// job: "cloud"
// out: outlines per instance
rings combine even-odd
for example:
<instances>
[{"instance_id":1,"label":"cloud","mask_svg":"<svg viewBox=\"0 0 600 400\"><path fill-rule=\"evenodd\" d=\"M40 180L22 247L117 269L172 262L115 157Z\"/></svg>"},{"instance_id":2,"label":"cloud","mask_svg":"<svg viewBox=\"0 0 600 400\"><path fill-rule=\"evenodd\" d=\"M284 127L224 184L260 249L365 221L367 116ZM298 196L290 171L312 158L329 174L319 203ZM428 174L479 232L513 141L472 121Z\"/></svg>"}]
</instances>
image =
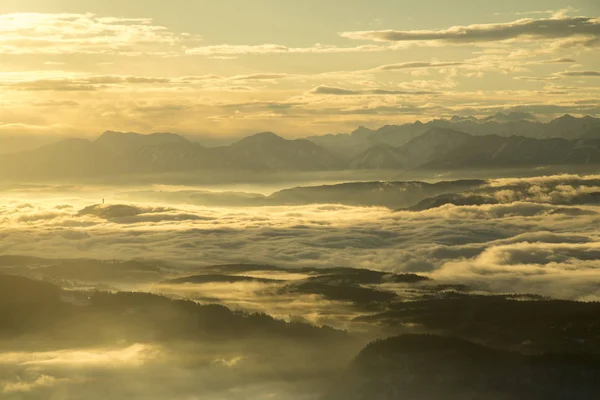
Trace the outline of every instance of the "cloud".
<instances>
[{"instance_id":1,"label":"cloud","mask_svg":"<svg viewBox=\"0 0 600 400\"><path fill-rule=\"evenodd\" d=\"M519 80L530 81L550 81L557 80L560 78L553 76L518 76L513 79Z\"/></svg>"},{"instance_id":2,"label":"cloud","mask_svg":"<svg viewBox=\"0 0 600 400\"><path fill-rule=\"evenodd\" d=\"M178 84L182 82L170 78L158 77L132 76L92 76L82 76L60 77L44 79L30 79L26 76L20 77L11 77L8 79L0 80L0 86L10 90L29 91L55 91L62 92L93 91L101 89L116 88L120 88L135 85L161 85Z\"/></svg>"},{"instance_id":3,"label":"cloud","mask_svg":"<svg viewBox=\"0 0 600 400\"><path fill-rule=\"evenodd\" d=\"M48 100L50 101L35 101L31 104L35 107L75 107L79 106L79 103L75 101L68 100L60 101Z\"/></svg>"},{"instance_id":4,"label":"cloud","mask_svg":"<svg viewBox=\"0 0 600 400\"><path fill-rule=\"evenodd\" d=\"M256 81L273 80L291 77L293 75L282 73L256 73L258 74L239 75L228 78L228 80L237 81Z\"/></svg>"},{"instance_id":5,"label":"cloud","mask_svg":"<svg viewBox=\"0 0 600 400\"><path fill-rule=\"evenodd\" d=\"M70 381L66 379L58 380L52 376L46 375L41 375L33 381L29 382L20 380L15 382L9 382L4 385L3 391L4 393L25 392L30 392L40 388L56 386L59 383L64 383Z\"/></svg>"},{"instance_id":6,"label":"cloud","mask_svg":"<svg viewBox=\"0 0 600 400\"><path fill-rule=\"evenodd\" d=\"M600 298L600 290L584 282L583 276L594 280L592 267L598 254L600 239L596 227L600 222L600 208L597 203L576 204L575 198L600 191L600 176L556 175L526 178L490 180L482 189L494 204L456 206L451 204L418 212L403 211L397 212L381 207L358 207L342 205L319 205L260 207L205 207L186 204L168 205L169 197L163 197L153 205L137 204L88 209L91 213L78 213L89 201L92 189L85 189L85 197L73 189L4 192L0 215L0 254L23 254L45 257L88 258L159 259L179 265L210 265L226 263L248 263L294 267L350 267L399 272L425 272L439 280L458 283L463 280L482 290L520 290L571 299ZM209 285L188 288L198 296L221 297L231 305L250 307L254 310L274 310L273 305L252 303L256 292L270 287L263 284ZM304 297L301 304L279 305L279 315L299 311L310 300ZM551 267L546 279L555 278L548 287L543 287L541 271ZM327 307L312 317L324 322ZM568 270L581 268L580 281ZM147 203L155 199L150 192L142 196ZM509 281L518 278L519 285L511 289Z\"/></svg>"},{"instance_id":7,"label":"cloud","mask_svg":"<svg viewBox=\"0 0 600 400\"><path fill-rule=\"evenodd\" d=\"M528 11L512 12L494 13L494 15L538 15L543 14L550 15L556 17L560 17L565 15L571 11L578 11L570 6L561 9L557 10L540 10Z\"/></svg>"},{"instance_id":8,"label":"cloud","mask_svg":"<svg viewBox=\"0 0 600 400\"><path fill-rule=\"evenodd\" d=\"M306 54L317 53L321 54L328 53L346 53L369 52L375 52L388 50L385 46L369 45L350 47L344 47L330 46L318 44L310 47L290 47L282 45L274 44L246 45L237 45L223 44L219 45L205 46L186 49L185 53L189 55L218 56L262 55L271 54Z\"/></svg>"},{"instance_id":9,"label":"cloud","mask_svg":"<svg viewBox=\"0 0 600 400\"><path fill-rule=\"evenodd\" d=\"M492 187L515 186L522 185L555 184L569 182L583 182L588 181L595 182L600 179L600 175L588 175L566 174L558 174L556 175L549 175L533 177L513 178L504 178L490 179L488 185Z\"/></svg>"},{"instance_id":10,"label":"cloud","mask_svg":"<svg viewBox=\"0 0 600 400\"><path fill-rule=\"evenodd\" d=\"M347 354L355 354L364 343L351 344L347 342L322 344L318 341L308 344L304 340L247 338L234 340L226 337L207 341L198 337L189 341L162 341L161 345L141 343L102 348L77 348L67 339L61 341L61 349L49 351L35 348L52 347L45 342L37 346L22 340L14 340L11 345L33 350L0 354L0 397L10 399L49 399L84 398L90 400L138 398L142 399L175 398L194 399L199 395L226 400L259 399L275 398L284 400L313 399L321 392L324 380L348 362ZM188 327L197 328L197 322Z\"/></svg>"},{"instance_id":11,"label":"cloud","mask_svg":"<svg viewBox=\"0 0 600 400\"><path fill-rule=\"evenodd\" d=\"M86 14L64 13L55 14L47 13L15 13L0 15L0 51L4 54L45 54L49 55L72 54L135 55L149 54L160 55L170 55L181 52L182 47L185 43L197 40L197 37L177 34L162 26L156 25L149 18L128 18L100 17L90 13Z\"/></svg>"},{"instance_id":12,"label":"cloud","mask_svg":"<svg viewBox=\"0 0 600 400\"><path fill-rule=\"evenodd\" d=\"M522 19L506 23L484 24L461 26L454 26L444 30L420 30L404 31L392 30L345 32L339 33L342 37L361 40L371 40L383 42L435 42L457 44L471 44L513 40L514 41L533 41L543 39L560 39L578 37L588 40L597 40L600 36L600 18L584 17L566 17L562 16L555 18L533 19Z\"/></svg>"},{"instance_id":13,"label":"cloud","mask_svg":"<svg viewBox=\"0 0 600 400\"><path fill-rule=\"evenodd\" d=\"M357 95L362 93L359 91L349 90L340 88L324 86L318 86L309 91L309 93L316 94L339 95Z\"/></svg>"},{"instance_id":14,"label":"cloud","mask_svg":"<svg viewBox=\"0 0 600 400\"><path fill-rule=\"evenodd\" d=\"M34 213L30 213L22 215L19 217L19 221L24 222L34 222L42 220L51 220L65 215L63 213L55 212L36 212Z\"/></svg>"},{"instance_id":15,"label":"cloud","mask_svg":"<svg viewBox=\"0 0 600 400\"><path fill-rule=\"evenodd\" d=\"M398 90L379 89L361 90L349 90L341 88L325 86L321 85L314 88L309 91L310 94L335 95L430 95L439 94L438 92L424 91L414 91L414 92Z\"/></svg>"},{"instance_id":16,"label":"cloud","mask_svg":"<svg viewBox=\"0 0 600 400\"><path fill-rule=\"evenodd\" d=\"M92 367L111 368L126 366L140 366L157 357L160 350L155 346L137 343L123 348L77 349L62 350L42 352L12 352L0 353L0 365L13 364L27 366L58 366L72 368Z\"/></svg>"},{"instance_id":17,"label":"cloud","mask_svg":"<svg viewBox=\"0 0 600 400\"><path fill-rule=\"evenodd\" d=\"M55 79L49 80L39 80L19 82L7 85L9 89L17 90L30 91L95 91L98 87L91 84L65 79Z\"/></svg>"},{"instance_id":18,"label":"cloud","mask_svg":"<svg viewBox=\"0 0 600 400\"><path fill-rule=\"evenodd\" d=\"M544 64L563 63L574 63L577 61L571 58L555 58L557 59L551 59L542 61L540 62Z\"/></svg>"},{"instance_id":19,"label":"cloud","mask_svg":"<svg viewBox=\"0 0 600 400\"><path fill-rule=\"evenodd\" d=\"M600 278L600 271L597 267L597 260L600 255L600 241L585 243L532 243L524 242L506 245L490 246L477 257L467 260L449 262L431 275L435 278L470 284L484 283L491 291L510 293L533 293L554 297L584 300L597 300L600 296L600 287L597 283Z\"/></svg>"},{"instance_id":20,"label":"cloud","mask_svg":"<svg viewBox=\"0 0 600 400\"><path fill-rule=\"evenodd\" d=\"M436 68L456 66L461 66L466 64L463 62L407 62L404 63L384 65L376 68L376 70L382 71L401 70L405 69L426 68Z\"/></svg>"},{"instance_id":21,"label":"cloud","mask_svg":"<svg viewBox=\"0 0 600 400\"><path fill-rule=\"evenodd\" d=\"M571 77L600 77L600 71L569 71L561 73L562 76Z\"/></svg>"}]
</instances>

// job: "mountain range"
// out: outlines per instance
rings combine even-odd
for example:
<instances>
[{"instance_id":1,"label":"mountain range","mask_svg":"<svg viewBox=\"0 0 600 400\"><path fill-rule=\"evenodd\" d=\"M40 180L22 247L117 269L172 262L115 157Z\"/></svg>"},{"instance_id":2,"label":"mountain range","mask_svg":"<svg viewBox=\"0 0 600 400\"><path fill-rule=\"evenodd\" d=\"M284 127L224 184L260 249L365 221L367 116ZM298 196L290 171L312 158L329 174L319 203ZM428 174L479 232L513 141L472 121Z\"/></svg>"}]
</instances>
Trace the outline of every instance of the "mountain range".
<instances>
[{"instance_id":1,"label":"mountain range","mask_svg":"<svg viewBox=\"0 0 600 400\"><path fill-rule=\"evenodd\" d=\"M402 146L414 138L434 128L450 129L466 133L475 136L496 135L505 137L514 136L521 136L539 139L556 138L562 138L570 140L578 139L582 137L599 137L600 119L589 116L577 118L567 114L546 123L537 121L534 115L525 113L514 112L506 114L500 113L484 118L454 116L448 119L435 119L425 123L418 121L411 123L399 125L387 125L375 130L370 129L363 126L348 134L331 134L320 136L312 136L308 139L326 148L335 153L342 151L346 154L356 155L376 144L385 144L394 147Z\"/></svg>"},{"instance_id":2,"label":"mountain range","mask_svg":"<svg viewBox=\"0 0 600 400\"><path fill-rule=\"evenodd\" d=\"M66 139L31 150L0 155L0 169L4 178L17 179L85 178L90 177L190 171L314 171L387 169L392 170L412 170L416 169L449 170L486 167L490 168L531 167L553 165L600 165L600 119L589 117L577 118L567 115L545 124L527 119L515 119L507 115L489 119L457 118L420 123L383 127L376 131L361 127L351 134L334 135L288 140L271 132L258 133L238 141L229 146L207 147L176 134L168 133L143 134L107 131L95 140L77 139ZM509 122L498 122L500 118Z\"/></svg>"}]
</instances>

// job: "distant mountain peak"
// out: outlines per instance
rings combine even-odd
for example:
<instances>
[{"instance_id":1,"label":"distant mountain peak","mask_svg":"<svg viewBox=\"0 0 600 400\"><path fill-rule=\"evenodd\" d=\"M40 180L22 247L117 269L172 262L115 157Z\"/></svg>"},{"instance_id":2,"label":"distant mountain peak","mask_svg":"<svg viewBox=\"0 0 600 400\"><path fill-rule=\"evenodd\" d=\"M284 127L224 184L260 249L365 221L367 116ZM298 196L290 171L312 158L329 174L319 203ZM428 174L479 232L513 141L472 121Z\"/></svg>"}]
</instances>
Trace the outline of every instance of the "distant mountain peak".
<instances>
[{"instance_id":1,"label":"distant mountain peak","mask_svg":"<svg viewBox=\"0 0 600 400\"><path fill-rule=\"evenodd\" d=\"M537 117L534 114L525 112L511 111L513 112L504 113L500 112L494 115L494 119L499 122L504 122L519 121L523 120L528 121L537 121Z\"/></svg>"},{"instance_id":2,"label":"distant mountain peak","mask_svg":"<svg viewBox=\"0 0 600 400\"><path fill-rule=\"evenodd\" d=\"M281 139L285 139L271 131L266 131L264 132L260 132L253 135L249 136L249 138L255 137L256 138L268 138Z\"/></svg>"},{"instance_id":3,"label":"distant mountain peak","mask_svg":"<svg viewBox=\"0 0 600 400\"><path fill-rule=\"evenodd\" d=\"M234 146L238 145L242 145L252 143L258 143L262 144L273 143L282 143L287 141L286 139L270 131L265 131L267 132L262 132L251 135L240 140L234 144Z\"/></svg>"},{"instance_id":4,"label":"distant mountain peak","mask_svg":"<svg viewBox=\"0 0 600 400\"><path fill-rule=\"evenodd\" d=\"M477 120L477 118L470 116L462 116L454 115L448 120L451 122L460 122L471 121L476 122Z\"/></svg>"},{"instance_id":5,"label":"distant mountain peak","mask_svg":"<svg viewBox=\"0 0 600 400\"><path fill-rule=\"evenodd\" d=\"M361 125L350 134L354 137L365 137L371 135L373 132L373 130Z\"/></svg>"},{"instance_id":6,"label":"distant mountain peak","mask_svg":"<svg viewBox=\"0 0 600 400\"><path fill-rule=\"evenodd\" d=\"M554 121L571 121L577 119L577 118L569 114L564 114L564 115L555 119Z\"/></svg>"}]
</instances>

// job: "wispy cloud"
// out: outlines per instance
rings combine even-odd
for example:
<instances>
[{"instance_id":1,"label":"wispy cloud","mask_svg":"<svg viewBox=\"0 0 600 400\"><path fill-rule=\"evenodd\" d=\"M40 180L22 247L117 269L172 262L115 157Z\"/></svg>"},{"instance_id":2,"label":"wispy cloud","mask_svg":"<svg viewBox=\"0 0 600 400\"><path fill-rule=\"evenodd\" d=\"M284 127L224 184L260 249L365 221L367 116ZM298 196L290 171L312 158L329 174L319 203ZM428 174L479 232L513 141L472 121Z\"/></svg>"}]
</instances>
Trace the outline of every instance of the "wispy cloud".
<instances>
[{"instance_id":1,"label":"wispy cloud","mask_svg":"<svg viewBox=\"0 0 600 400\"><path fill-rule=\"evenodd\" d=\"M554 58L556 59L552 59L540 61L540 63L546 64L563 63L574 63L577 61L571 58Z\"/></svg>"},{"instance_id":2,"label":"wispy cloud","mask_svg":"<svg viewBox=\"0 0 600 400\"><path fill-rule=\"evenodd\" d=\"M387 89L352 90L335 87L327 86L317 86L309 91L310 94L333 95L432 95L439 94L439 92L425 91L410 91Z\"/></svg>"},{"instance_id":3,"label":"wispy cloud","mask_svg":"<svg viewBox=\"0 0 600 400\"><path fill-rule=\"evenodd\" d=\"M185 53L189 55L218 56L262 55L269 54L299 54L322 53L346 53L369 52L375 52L389 50L386 46L374 45L368 45L349 47L341 47L329 45L316 44L309 47L291 47L283 45L275 44L243 45L237 45L223 44L219 45L203 46L186 49Z\"/></svg>"},{"instance_id":4,"label":"wispy cloud","mask_svg":"<svg viewBox=\"0 0 600 400\"><path fill-rule=\"evenodd\" d=\"M568 17L563 16L556 18L534 19L522 19L506 23L484 24L478 24L462 26L453 26L444 30L412 30L408 31L390 30L343 32L339 34L344 38L361 40L371 40L381 42L436 42L456 44L469 44L515 40L522 41L532 41L542 39L560 39L578 37L592 40L600 38L600 18L586 17Z\"/></svg>"},{"instance_id":5,"label":"wispy cloud","mask_svg":"<svg viewBox=\"0 0 600 400\"><path fill-rule=\"evenodd\" d=\"M0 52L7 54L44 54L49 55L74 54L139 55L144 54L169 55L182 52L183 44L196 42L199 38L194 36L177 34L163 26L155 25L151 18L126 18L100 17L90 13L85 14L65 13L56 14L36 13L14 13L12 14L0 14Z\"/></svg>"},{"instance_id":6,"label":"wispy cloud","mask_svg":"<svg viewBox=\"0 0 600 400\"><path fill-rule=\"evenodd\" d=\"M562 76L571 77L600 77L600 71L569 71L561 73Z\"/></svg>"},{"instance_id":7,"label":"wispy cloud","mask_svg":"<svg viewBox=\"0 0 600 400\"><path fill-rule=\"evenodd\" d=\"M405 69L428 68L440 68L447 67L462 66L466 64L463 62L407 62L403 63L385 65L375 68L375 70L380 71L400 70Z\"/></svg>"}]
</instances>

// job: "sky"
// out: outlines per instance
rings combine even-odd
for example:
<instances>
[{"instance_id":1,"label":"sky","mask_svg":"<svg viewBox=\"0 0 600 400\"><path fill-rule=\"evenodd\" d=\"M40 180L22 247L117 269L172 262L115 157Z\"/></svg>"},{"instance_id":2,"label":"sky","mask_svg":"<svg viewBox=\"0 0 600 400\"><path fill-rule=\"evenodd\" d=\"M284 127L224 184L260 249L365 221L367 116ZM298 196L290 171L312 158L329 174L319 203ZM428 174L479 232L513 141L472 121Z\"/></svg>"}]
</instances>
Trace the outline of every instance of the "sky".
<instances>
[{"instance_id":1,"label":"sky","mask_svg":"<svg viewBox=\"0 0 600 400\"><path fill-rule=\"evenodd\" d=\"M233 137L270 130L288 138L351 131L360 125L371 127L459 115L485 116L499 112L522 111L534 113L543 121L563 114L600 116L600 4L597 0L457 1L339 0L317 1L247 0L130 0L101 2L89 0L1 0L0 11L0 135L49 135L95 137L104 131L167 132L217 137Z\"/></svg>"}]
</instances>

